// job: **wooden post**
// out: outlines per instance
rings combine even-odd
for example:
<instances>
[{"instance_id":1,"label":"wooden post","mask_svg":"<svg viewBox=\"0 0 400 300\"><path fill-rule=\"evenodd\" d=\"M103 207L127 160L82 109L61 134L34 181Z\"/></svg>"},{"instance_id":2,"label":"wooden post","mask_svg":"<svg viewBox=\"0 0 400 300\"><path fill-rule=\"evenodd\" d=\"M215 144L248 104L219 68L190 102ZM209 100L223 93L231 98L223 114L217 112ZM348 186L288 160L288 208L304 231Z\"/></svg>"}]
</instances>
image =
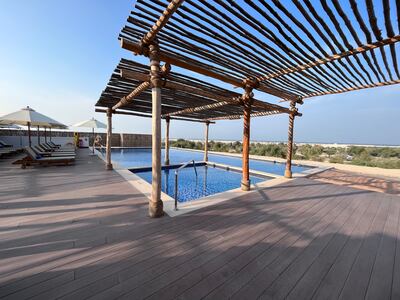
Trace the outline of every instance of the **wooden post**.
<instances>
[{"instance_id":1,"label":"wooden post","mask_svg":"<svg viewBox=\"0 0 400 300\"><path fill-rule=\"evenodd\" d=\"M46 127L44 127L44 135L45 143L47 143L47 134Z\"/></svg>"},{"instance_id":2,"label":"wooden post","mask_svg":"<svg viewBox=\"0 0 400 300\"><path fill-rule=\"evenodd\" d=\"M95 137L94 126L92 129L92 137L93 141L92 146L92 153L94 156L95 152Z\"/></svg>"},{"instance_id":3,"label":"wooden post","mask_svg":"<svg viewBox=\"0 0 400 300\"><path fill-rule=\"evenodd\" d=\"M51 142L52 140L52 136L51 127L49 127L49 136Z\"/></svg>"},{"instance_id":4,"label":"wooden post","mask_svg":"<svg viewBox=\"0 0 400 300\"><path fill-rule=\"evenodd\" d=\"M209 126L210 122L208 121L204 124L206 125L205 128L205 133L204 150L204 159L203 159L206 163L208 160L208 142L209 130Z\"/></svg>"},{"instance_id":5,"label":"wooden post","mask_svg":"<svg viewBox=\"0 0 400 300\"><path fill-rule=\"evenodd\" d=\"M163 203L161 200L161 80L160 71L159 48L156 40L149 46L150 54L149 52L150 62L150 70L152 89L152 194L149 203L149 217L155 218L163 216Z\"/></svg>"},{"instance_id":6,"label":"wooden post","mask_svg":"<svg viewBox=\"0 0 400 300\"><path fill-rule=\"evenodd\" d=\"M108 170L112 170L113 168L111 161L111 152L112 132L112 108L107 108L107 127L106 146L106 169Z\"/></svg>"},{"instance_id":7,"label":"wooden post","mask_svg":"<svg viewBox=\"0 0 400 300\"><path fill-rule=\"evenodd\" d=\"M294 120L297 112L296 103L295 101L291 101L290 106L291 112L289 115L288 139L287 150L286 166L284 176L287 178L292 178L292 174L291 167L292 163L293 135Z\"/></svg>"},{"instance_id":8,"label":"wooden post","mask_svg":"<svg viewBox=\"0 0 400 300\"><path fill-rule=\"evenodd\" d=\"M38 141L38 145L40 145L40 137L39 126L37 126L37 133Z\"/></svg>"},{"instance_id":9,"label":"wooden post","mask_svg":"<svg viewBox=\"0 0 400 300\"><path fill-rule=\"evenodd\" d=\"M170 161L169 156L169 147L170 149L169 142L169 135L170 121L170 117L167 116L165 119L166 123L165 144L165 160L164 164L167 165L169 165Z\"/></svg>"},{"instance_id":10,"label":"wooden post","mask_svg":"<svg viewBox=\"0 0 400 300\"><path fill-rule=\"evenodd\" d=\"M32 143L31 142L31 125L29 121L28 124L28 138L29 146L30 148Z\"/></svg>"},{"instance_id":11,"label":"wooden post","mask_svg":"<svg viewBox=\"0 0 400 300\"><path fill-rule=\"evenodd\" d=\"M245 85L245 92L242 97L243 99L243 122L244 120L243 129L243 140L242 145L243 143L242 158L242 176L241 189L244 191L250 191L249 164L249 158L250 136L250 130L251 108L253 96L252 90L253 88L249 85Z\"/></svg>"}]
</instances>

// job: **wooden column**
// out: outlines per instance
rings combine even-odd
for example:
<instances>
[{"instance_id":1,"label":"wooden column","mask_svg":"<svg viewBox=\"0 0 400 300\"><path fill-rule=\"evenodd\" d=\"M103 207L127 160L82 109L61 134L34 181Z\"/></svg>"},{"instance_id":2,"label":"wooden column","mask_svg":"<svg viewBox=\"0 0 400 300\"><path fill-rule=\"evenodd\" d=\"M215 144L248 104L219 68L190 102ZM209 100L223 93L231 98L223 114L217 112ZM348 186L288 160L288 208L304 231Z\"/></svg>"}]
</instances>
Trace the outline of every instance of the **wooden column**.
<instances>
[{"instance_id":1,"label":"wooden column","mask_svg":"<svg viewBox=\"0 0 400 300\"><path fill-rule=\"evenodd\" d=\"M293 132L294 122L295 116L297 112L297 108L295 107L296 103L295 101L291 101L290 106L291 112L289 115L288 137L287 152L286 165L285 172L284 176L287 178L292 178L292 174L291 167L292 163L293 139Z\"/></svg>"},{"instance_id":2,"label":"wooden column","mask_svg":"<svg viewBox=\"0 0 400 300\"><path fill-rule=\"evenodd\" d=\"M40 143L40 137L39 126L37 126L37 132L38 146Z\"/></svg>"},{"instance_id":3,"label":"wooden column","mask_svg":"<svg viewBox=\"0 0 400 300\"><path fill-rule=\"evenodd\" d=\"M111 153L112 133L112 108L107 108L107 114L106 112L107 118L107 127L106 146L106 169L108 170L112 170L113 168L111 161Z\"/></svg>"},{"instance_id":4,"label":"wooden column","mask_svg":"<svg viewBox=\"0 0 400 300\"><path fill-rule=\"evenodd\" d=\"M44 127L44 135L45 143L47 143L47 134L46 127Z\"/></svg>"},{"instance_id":5,"label":"wooden column","mask_svg":"<svg viewBox=\"0 0 400 300\"><path fill-rule=\"evenodd\" d=\"M163 203L161 200L161 79L160 72L159 49L157 42L155 41L149 46L150 70L152 89L152 194L149 203L149 217L155 218L163 216Z\"/></svg>"},{"instance_id":6,"label":"wooden column","mask_svg":"<svg viewBox=\"0 0 400 300\"><path fill-rule=\"evenodd\" d=\"M243 101L243 139L242 146L243 144L242 157L242 176L241 189L244 191L250 191L249 164L249 158L250 136L250 128L251 110L252 100L253 98L252 87L246 84L245 88L245 92L242 97Z\"/></svg>"},{"instance_id":7,"label":"wooden column","mask_svg":"<svg viewBox=\"0 0 400 300\"><path fill-rule=\"evenodd\" d=\"M52 137L51 126L49 129L49 135L50 141L52 141Z\"/></svg>"},{"instance_id":8,"label":"wooden column","mask_svg":"<svg viewBox=\"0 0 400 300\"><path fill-rule=\"evenodd\" d=\"M169 165L170 161L169 156L169 148L170 150L169 141L169 135L170 121L170 117L167 116L165 119L166 123L165 141L165 160L164 164L167 165Z\"/></svg>"},{"instance_id":9,"label":"wooden column","mask_svg":"<svg viewBox=\"0 0 400 300\"><path fill-rule=\"evenodd\" d=\"M210 122L209 121L205 123L205 133L204 150L204 159L203 159L206 163L208 160L208 144L209 130L209 126Z\"/></svg>"},{"instance_id":10,"label":"wooden column","mask_svg":"<svg viewBox=\"0 0 400 300\"><path fill-rule=\"evenodd\" d=\"M95 152L95 137L94 126L92 129L92 153L94 156ZM112 114L112 109L111 112Z\"/></svg>"},{"instance_id":11,"label":"wooden column","mask_svg":"<svg viewBox=\"0 0 400 300\"><path fill-rule=\"evenodd\" d=\"M29 146L30 148L32 143L31 140L31 125L29 121L28 123L28 138Z\"/></svg>"}]
</instances>

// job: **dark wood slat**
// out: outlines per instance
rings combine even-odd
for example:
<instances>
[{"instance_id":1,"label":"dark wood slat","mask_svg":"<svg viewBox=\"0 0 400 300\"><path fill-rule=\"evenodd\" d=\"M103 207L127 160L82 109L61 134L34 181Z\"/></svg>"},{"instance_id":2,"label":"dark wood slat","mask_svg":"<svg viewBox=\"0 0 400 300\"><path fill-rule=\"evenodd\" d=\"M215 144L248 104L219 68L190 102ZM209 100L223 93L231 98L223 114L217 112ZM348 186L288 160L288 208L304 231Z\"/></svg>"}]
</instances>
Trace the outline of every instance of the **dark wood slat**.
<instances>
[{"instance_id":1,"label":"dark wood slat","mask_svg":"<svg viewBox=\"0 0 400 300\"><path fill-rule=\"evenodd\" d=\"M312 297L314 299L325 299L330 298L334 299L338 298L352 267L363 244L364 239L367 238L371 228L378 217L378 213L382 212L383 201L373 201L366 217L364 217L362 221L353 233L356 238L351 239L346 245L337 258L328 273L322 280L319 286Z\"/></svg>"},{"instance_id":2,"label":"dark wood slat","mask_svg":"<svg viewBox=\"0 0 400 300\"><path fill-rule=\"evenodd\" d=\"M370 231L364 242L348 276L347 280L339 297L346 299L352 298L353 299L359 299L364 298L369 282L374 262L376 258L378 248L382 238L382 232L385 225L390 207L389 201L385 201L382 205L382 209L379 211Z\"/></svg>"},{"instance_id":3,"label":"dark wood slat","mask_svg":"<svg viewBox=\"0 0 400 300\"><path fill-rule=\"evenodd\" d=\"M394 273L389 271L393 268L395 262L396 242L396 238L400 209L400 204L396 203L400 199L391 199L392 207L389 213L383 233L380 246L376 257L372 273L369 282L369 284L366 295L366 299L391 299L391 287Z\"/></svg>"},{"instance_id":4,"label":"dark wood slat","mask_svg":"<svg viewBox=\"0 0 400 300\"><path fill-rule=\"evenodd\" d=\"M125 260L117 264L117 270L114 265L101 270L101 273L96 273L96 275L90 274L89 278L84 279L87 285L91 282L94 282L92 286L97 286L96 278L104 277L114 272L116 277L117 277L122 281L124 277L129 277L133 274L140 270L139 266L132 263ZM64 288L59 288L54 291L58 294L65 293L65 289L70 290L79 289L80 285L72 284L71 286L67 286ZM224 228L226 227L231 229L230 232L226 232L222 235L226 238L228 238L230 234L237 234L238 227L233 228L228 226L228 225L221 227ZM166 252L168 248L166 249L167 245L163 242L165 241L160 242L159 240L159 247L160 253ZM237 224L239 226L242 221L245 225L249 221L247 216L245 220L236 219L234 223L229 225ZM87 286L84 285L82 291L86 296L87 290ZM217 245L221 242L219 234L216 239ZM209 247L213 244L211 239L208 243ZM156 270L159 270L159 264L156 264L157 266ZM192 245L192 241L189 241L192 247L196 246ZM261 211L260 217L264 217ZM140 277L145 276L141 272ZM132 264L132 268L127 268L131 265ZM206 232L209 231L205 228ZM153 274L154 270L150 273ZM197 246L201 246L201 242L200 244ZM210 229L211 233L213 231ZM80 292L78 290L77 294ZM77 295L74 293L75 297ZM177 248L173 248L173 250ZM254 218L255 216L251 217Z\"/></svg>"},{"instance_id":5,"label":"dark wood slat","mask_svg":"<svg viewBox=\"0 0 400 300\"><path fill-rule=\"evenodd\" d=\"M398 220L398 221L396 237L396 246L394 262L393 267L393 276L391 290L391 299L400 299L400 216Z\"/></svg>"},{"instance_id":6,"label":"dark wood slat","mask_svg":"<svg viewBox=\"0 0 400 300\"><path fill-rule=\"evenodd\" d=\"M350 204L343 199L339 197L339 205L330 211L324 219L319 222L310 229L300 234L293 244L289 244L288 247L285 247L278 249L278 256L273 259L268 265L259 270L253 278L242 288L235 293L232 297L232 299L243 299L243 297L257 298L262 294L264 290L274 282L284 270L286 270L302 251L313 241L323 234L325 230L329 230L329 225L335 222L335 219L341 215Z\"/></svg>"},{"instance_id":7,"label":"dark wood slat","mask_svg":"<svg viewBox=\"0 0 400 300\"><path fill-rule=\"evenodd\" d=\"M361 223L362 219L368 212L368 210L373 200L371 197L369 197L363 201L361 206L357 211L356 217L351 219L347 226L340 231L319 256L310 267L304 275L296 284L294 288L290 292L287 297L289 299L306 299L313 295L322 279L330 269L343 248L350 238L357 226Z\"/></svg>"},{"instance_id":8,"label":"dark wood slat","mask_svg":"<svg viewBox=\"0 0 400 300\"><path fill-rule=\"evenodd\" d=\"M295 179L282 184L247 194L232 201L227 201L175 218L150 219L146 217L147 199L114 172L106 172L97 158L78 155L77 165L70 168L45 168L24 170L6 166L0 161L0 172L7 185L0 185L0 298L13 299L37 298L110 299L118 297L135 297L198 299L225 299L247 291L245 298L257 297L265 290L263 297L307 299L311 297L321 299L338 298L345 284L355 286L353 297L388 298L397 299L400 292L400 248L398 244L400 232L399 224L400 204L398 196L379 193L303 178ZM36 179L29 191L23 189L31 177Z\"/></svg>"}]
</instances>

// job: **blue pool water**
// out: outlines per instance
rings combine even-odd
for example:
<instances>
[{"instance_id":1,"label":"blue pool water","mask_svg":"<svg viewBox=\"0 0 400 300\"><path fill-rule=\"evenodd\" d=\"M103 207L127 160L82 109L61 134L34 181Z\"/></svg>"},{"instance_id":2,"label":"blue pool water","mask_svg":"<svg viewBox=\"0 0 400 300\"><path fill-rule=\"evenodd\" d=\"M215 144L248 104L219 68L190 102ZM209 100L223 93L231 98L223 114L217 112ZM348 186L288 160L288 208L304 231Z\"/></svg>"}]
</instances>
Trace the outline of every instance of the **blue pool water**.
<instances>
[{"instance_id":1,"label":"blue pool water","mask_svg":"<svg viewBox=\"0 0 400 300\"><path fill-rule=\"evenodd\" d=\"M123 149L112 149L112 160L116 162L120 165L127 168L138 167L151 166L151 149L147 148L127 148ZM261 171L284 176L285 164L259 160L250 159L249 165L251 170ZM177 164L184 163L190 160L201 161L203 160L203 153L201 152L192 151L177 149L170 149L170 164ZM242 168L242 158L223 155L213 154L209 154L209 161ZM303 166L292 165L292 173L299 173L311 168ZM164 148L162 151L162 162L164 159Z\"/></svg>"},{"instance_id":2,"label":"blue pool water","mask_svg":"<svg viewBox=\"0 0 400 300\"><path fill-rule=\"evenodd\" d=\"M178 202L184 202L204 197L210 195L233 189L240 187L241 177L240 173L223 169L206 166L197 166L197 178L193 167L188 167L180 170L178 177ZM170 169L168 170L162 170L162 191L170 196L174 198L175 188L175 169ZM151 171L147 171L145 172L134 172L139 176L151 184ZM251 176L250 179L252 184L267 180L266 178Z\"/></svg>"}]
</instances>

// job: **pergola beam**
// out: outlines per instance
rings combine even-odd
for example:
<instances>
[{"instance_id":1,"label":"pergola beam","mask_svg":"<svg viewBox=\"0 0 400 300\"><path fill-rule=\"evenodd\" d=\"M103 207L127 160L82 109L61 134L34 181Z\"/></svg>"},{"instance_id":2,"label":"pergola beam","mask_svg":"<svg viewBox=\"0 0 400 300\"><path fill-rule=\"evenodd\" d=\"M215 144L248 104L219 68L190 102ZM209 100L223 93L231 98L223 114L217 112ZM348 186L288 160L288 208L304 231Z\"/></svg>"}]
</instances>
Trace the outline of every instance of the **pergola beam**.
<instances>
[{"instance_id":1,"label":"pergola beam","mask_svg":"<svg viewBox=\"0 0 400 300\"><path fill-rule=\"evenodd\" d=\"M136 96L137 98L140 94L151 86L150 80L150 76L147 76L147 80L145 80L130 93L122 98L121 99L117 104L112 107L113 110L115 110L124 106L125 106L133 101ZM161 67L161 77L164 78L169 74L170 70L171 69L169 64L165 64L165 65Z\"/></svg>"},{"instance_id":2,"label":"pergola beam","mask_svg":"<svg viewBox=\"0 0 400 300\"><path fill-rule=\"evenodd\" d=\"M299 72L318 66L347 57L352 56L368 51L388 45L390 45L400 41L400 35L396 35L396 36L378 41L370 44L366 44L357 48L340 53L329 56L322 59L319 59L309 63L289 68L273 73L256 78L259 82L269 80L283 76L289 74Z\"/></svg>"},{"instance_id":3,"label":"pergola beam","mask_svg":"<svg viewBox=\"0 0 400 300\"><path fill-rule=\"evenodd\" d=\"M207 119L211 121L224 120L238 120L244 117L244 115L242 114L235 114L237 115L224 116L211 118ZM253 117L267 116L270 115L280 114L283 112L277 111L267 111L263 112L251 113L250 116ZM302 114L301 113L297 113L296 116L302 116Z\"/></svg>"},{"instance_id":4,"label":"pergola beam","mask_svg":"<svg viewBox=\"0 0 400 300\"><path fill-rule=\"evenodd\" d=\"M150 118L152 117L151 114L140 113L124 111L116 111L118 110L112 112L112 114L128 115L133 116L143 117ZM215 122L211 122L208 120L193 119L189 118L181 117L170 117L171 120L186 121L192 122L205 123L210 122L211 124L215 124ZM96 107L95 112L102 113L106 113L106 109L102 108L97 108Z\"/></svg>"},{"instance_id":5,"label":"pergola beam","mask_svg":"<svg viewBox=\"0 0 400 300\"><path fill-rule=\"evenodd\" d=\"M161 50L159 52L159 59L165 62L206 76L214 78L233 85L237 87L243 87L245 83L241 80L227 75L223 75L216 72L212 71L213 67L205 64L203 64L204 68L185 61L184 61L177 56L171 53L167 53ZM144 45L138 43L134 43L123 38L120 39L121 47L132 52L136 55L143 55L148 57L149 53L148 48L142 46ZM290 100L295 100L298 96L264 86L261 86L257 89L259 90L278 97Z\"/></svg>"},{"instance_id":6,"label":"pergola beam","mask_svg":"<svg viewBox=\"0 0 400 300\"><path fill-rule=\"evenodd\" d=\"M148 81L144 81L128 95L123 97L117 104L112 107L113 110L115 110L124 106L132 102L135 97L139 96L142 92L150 87L150 82Z\"/></svg>"},{"instance_id":7,"label":"pergola beam","mask_svg":"<svg viewBox=\"0 0 400 300\"><path fill-rule=\"evenodd\" d=\"M235 100L235 102L231 102L223 101L205 105L201 106L193 107L188 108L177 111L163 115L161 116L164 117L169 117L178 115L191 113L196 112L213 109L217 108L231 104L238 103L240 103L240 100Z\"/></svg>"},{"instance_id":8,"label":"pergola beam","mask_svg":"<svg viewBox=\"0 0 400 300\"><path fill-rule=\"evenodd\" d=\"M218 101L222 102L226 102L237 104L238 99L242 97L239 94L237 98L232 98L216 94L215 92L205 90L170 81L164 82L164 88L173 89L186 92L195 94L209 98ZM256 107L263 108L267 110L276 110L282 113L290 113L289 109L281 106L265 102L255 99L253 101L253 106ZM123 78L131 79L135 80L144 81L148 79L148 75L128 70L121 69L120 73Z\"/></svg>"},{"instance_id":9,"label":"pergola beam","mask_svg":"<svg viewBox=\"0 0 400 300\"><path fill-rule=\"evenodd\" d=\"M389 81L376 83L372 84L357 86L343 89L339 90L320 92L312 93L305 96L302 98L308 98L320 96L325 95L336 94L348 92L358 90L364 89L391 85L398 84L400 83L400 79L396 80Z\"/></svg>"},{"instance_id":10,"label":"pergola beam","mask_svg":"<svg viewBox=\"0 0 400 300\"><path fill-rule=\"evenodd\" d=\"M156 37L157 33L166 25L169 19L176 11L184 1L185 0L171 0L171 1L160 17L152 27L148 33L143 37L141 42L146 45L148 45L152 42L153 42Z\"/></svg>"}]
</instances>

